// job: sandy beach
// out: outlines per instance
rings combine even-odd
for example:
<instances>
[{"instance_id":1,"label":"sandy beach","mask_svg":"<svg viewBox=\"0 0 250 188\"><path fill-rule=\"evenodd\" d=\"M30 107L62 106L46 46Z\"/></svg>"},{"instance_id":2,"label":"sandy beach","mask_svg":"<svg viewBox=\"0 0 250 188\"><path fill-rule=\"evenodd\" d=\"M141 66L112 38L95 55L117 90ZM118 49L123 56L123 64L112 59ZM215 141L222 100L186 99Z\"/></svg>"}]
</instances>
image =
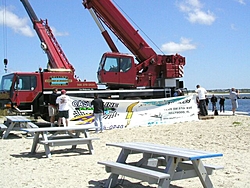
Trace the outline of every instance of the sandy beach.
<instances>
[{"instance_id":1,"label":"sandy beach","mask_svg":"<svg viewBox=\"0 0 250 188\"><path fill-rule=\"evenodd\" d=\"M249 177L250 161L248 160L250 148L250 116L217 116L213 119L203 120L192 122L178 123L170 125L162 125L150 127L144 127L110 130L100 134L91 133L93 137L99 137L100 139L93 142L95 152L93 156L88 154L86 145L80 145L74 150L70 150L70 146L52 147L52 158L46 158L43 145L39 147L36 155L29 154L32 143L32 139L26 137L23 132L13 132L8 139L0 139L0 166L1 172L0 187L18 187L45 188L63 187L76 188L80 187L85 188L97 188L102 187L109 174L105 171L104 166L97 164L98 161L104 161L108 160L115 161L121 149L113 147L106 146L106 143L117 142L146 142L162 144L172 146L223 153L224 157L203 160L205 164L210 164L224 166L224 169L215 171L210 177L213 183L214 187L227 188L231 187L236 188L249 187L250 182ZM198 178L185 179L187 180L173 181L170 188L197 188L202 186ZM125 177L122 185L116 186L120 188L127 188L158 187L155 184L151 185L132 178Z\"/></svg>"}]
</instances>

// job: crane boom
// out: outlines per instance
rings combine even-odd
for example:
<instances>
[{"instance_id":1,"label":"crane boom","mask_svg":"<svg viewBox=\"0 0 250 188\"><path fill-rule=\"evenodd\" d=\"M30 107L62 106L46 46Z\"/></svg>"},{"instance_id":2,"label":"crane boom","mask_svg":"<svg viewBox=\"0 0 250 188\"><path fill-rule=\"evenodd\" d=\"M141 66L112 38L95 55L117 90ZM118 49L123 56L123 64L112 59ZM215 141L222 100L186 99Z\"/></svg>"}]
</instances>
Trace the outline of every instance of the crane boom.
<instances>
[{"instance_id":1,"label":"crane boom","mask_svg":"<svg viewBox=\"0 0 250 188\"><path fill-rule=\"evenodd\" d=\"M50 27L49 28L48 21L46 20L39 20L30 4L28 0L20 0L22 3L31 20L33 24L33 26L41 42L41 46L44 51L45 51L47 55L49 60L48 64L50 68L55 69L68 69L73 72L75 71L74 67L70 64L59 44L55 38Z\"/></svg>"},{"instance_id":2,"label":"crane boom","mask_svg":"<svg viewBox=\"0 0 250 188\"><path fill-rule=\"evenodd\" d=\"M84 6L89 9L93 9L93 10L97 16L119 39L131 52L133 54L134 54L138 62L142 62L150 58L151 57L157 55L154 51L140 35L138 30L135 29L121 13L114 5L110 0L104 1L100 1L88 0L84 2Z\"/></svg>"}]
</instances>

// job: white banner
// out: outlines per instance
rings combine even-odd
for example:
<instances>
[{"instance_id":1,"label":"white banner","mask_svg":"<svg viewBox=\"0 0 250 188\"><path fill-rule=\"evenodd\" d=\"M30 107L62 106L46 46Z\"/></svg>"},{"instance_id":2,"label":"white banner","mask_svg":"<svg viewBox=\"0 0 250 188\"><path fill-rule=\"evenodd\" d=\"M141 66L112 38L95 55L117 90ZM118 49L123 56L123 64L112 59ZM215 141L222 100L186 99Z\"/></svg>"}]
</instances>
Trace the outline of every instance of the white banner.
<instances>
[{"instance_id":1,"label":"white banner","mask_svg":"<svg viewBox=\"0 0 250 188\"><path fill-rule=\"evenodd\" d=\"M117 128L127 128L143 126L150 126L177 123L175 122L193 121L198 120L198 111L196 101L196 96L195 95L191 96L183 96L167 98L160 99L140 100L103 100L105 108L105 113L103 117L103 123L105 130ZM94 99L85 98L71 97L72 101L71 106L69 113L70 120L69 125L81 125L90 124L94 123L93 108L91 105L91 101Z\"/></svg>"}]
</instances>

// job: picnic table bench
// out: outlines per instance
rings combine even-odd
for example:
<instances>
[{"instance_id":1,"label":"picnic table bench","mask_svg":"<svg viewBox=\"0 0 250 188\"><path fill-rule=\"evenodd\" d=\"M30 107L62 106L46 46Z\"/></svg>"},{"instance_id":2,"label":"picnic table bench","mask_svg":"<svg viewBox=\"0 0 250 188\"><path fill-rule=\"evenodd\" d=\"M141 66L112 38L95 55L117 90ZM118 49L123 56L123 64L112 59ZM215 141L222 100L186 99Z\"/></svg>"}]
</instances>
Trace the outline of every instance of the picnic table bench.
<instances>
[{"instance_id":1,"label":"picnic table bench","mask_svg":"<svg viewBox=\"0 0 250 188\"><path fill-rule=\"evenodd\" d=\"M23 116L4 116L6 117L6 121L4 125L8 128L6 128L2 129L5 131L3 137L4 139L8 137L9 133L12 131L22 131L23 128L37 128L38 126L36 124L32 123L32 120L27 118ZM1 128L1 130L3 126L2 124Z\"/></svg>"},{"instance_id":2,"label":"picnic table bench","mask_svg":"<svg viewBox=\"0 0 250 188\"><path fill-rule=\"evenodd\" d=\"M145 181L151 184L158 184L159 187L163 187L163 185L165 181L170 182L170 175L163 172L159 172L152 170L147 169L139 167L121 163L117 162L106 161L102 162L98 162L98 164L105 165L106 172L111 172L112 174L121 175ZM112 183L112 181L109 181L106 187L110 187Z\"/></svg>"},{"instance_id":3,"label":"picnic table bench","mask_svg":"<svg viewBox=\"0 0 250 188\"><path fill-rule=\"evenodd\" d=\"M95 129L95 126L89 125L78 125L80 126L59 127L55 127L33 128L29 129L23 128L22 130L30 133L34 133L33 143L32 146L31 150L31 154L35 154L37 149L38 144L40 144L44 145L45 153L47 157L51 157L51 154L50 147L71 145L74 150L78 144L87 144L90 155L94 153L94 149L92 143L93 140L97 140L100 138L94 138L90 137L88 131L91 129ZM84 133L84 137L80 137L80 133Z\"/></svg>"},{"instance_id":4,"label":"picnic table bench","mask_svg":"<svg viewBox=\"0 0 250 188\"><path fill-rule=\"evenodd\" d=\"M121 151L118 157L116 162L106 161L97 163L105 166L106 171L111 173L108 180L106 182L105 187L114 187L117 183L119 175L122 175L141 180L146 181L151 184L154 183L158 184L158 188L168 188L171 181L185 179L195 177L199 177L200 181L204 188L213 188L213 185L209 177L212 174L213 170L223 169L223 166L207 165L203 164L202 159L204 159L223 156L223 154L190 149L173 147L156 144L146 143L108 143L107 146L121 147ZM131 162L127 162L128 155L139 154L138 160Z\"/></svg>"}]
</instances>

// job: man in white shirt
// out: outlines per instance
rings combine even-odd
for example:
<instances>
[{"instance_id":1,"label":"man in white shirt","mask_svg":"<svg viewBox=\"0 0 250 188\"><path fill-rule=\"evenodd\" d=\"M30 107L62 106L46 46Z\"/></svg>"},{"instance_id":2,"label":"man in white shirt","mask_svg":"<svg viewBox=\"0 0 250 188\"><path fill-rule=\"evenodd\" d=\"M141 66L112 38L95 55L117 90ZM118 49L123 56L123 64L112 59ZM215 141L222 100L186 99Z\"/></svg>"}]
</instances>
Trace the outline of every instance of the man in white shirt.
<instances>
[{"instance_id":1,"label":"man in white shirt","mask_svg":"<svg viewBox=\"0 0 250 188\"><path fill-rule=\"evenodd\" d=\"M58 103L59 109L58 116L59 116L58 120L58 124L59 128L62 122L62 118L64 117L65 118L66 126L68 126L69 111L69 107L70 97L66 95L66 90L61 90L61 96L58 96L56 100L57 105Z\"/></svg>"},{"instance_id":2,"label":"man in white shirt","mask_svg":"<svg viewBox=\"0 0 250 188\"><path fill-rule=\"evenodd\" d=\"M236 91L235 87L234 89L233 87L230 91L230 97L232 105L232 111L234 116L235 114L235 112L238 107L238 101L237 100L239 96L239 91Z\"/></svg>"},{"instance_id":3,"label":"man in white shirt","mask_svg":"<svg viewBox=\"0 0 250 188\"><path fill-rule=\"evenodd\" d=\"M203 116L209 115L208 114L206 106L206 96L207 92L206 89L205 89L199 85L196 86L197 89L195 90L198 95L199 103L200 112L198 113Z\"/></svg>"}]
</instances>

